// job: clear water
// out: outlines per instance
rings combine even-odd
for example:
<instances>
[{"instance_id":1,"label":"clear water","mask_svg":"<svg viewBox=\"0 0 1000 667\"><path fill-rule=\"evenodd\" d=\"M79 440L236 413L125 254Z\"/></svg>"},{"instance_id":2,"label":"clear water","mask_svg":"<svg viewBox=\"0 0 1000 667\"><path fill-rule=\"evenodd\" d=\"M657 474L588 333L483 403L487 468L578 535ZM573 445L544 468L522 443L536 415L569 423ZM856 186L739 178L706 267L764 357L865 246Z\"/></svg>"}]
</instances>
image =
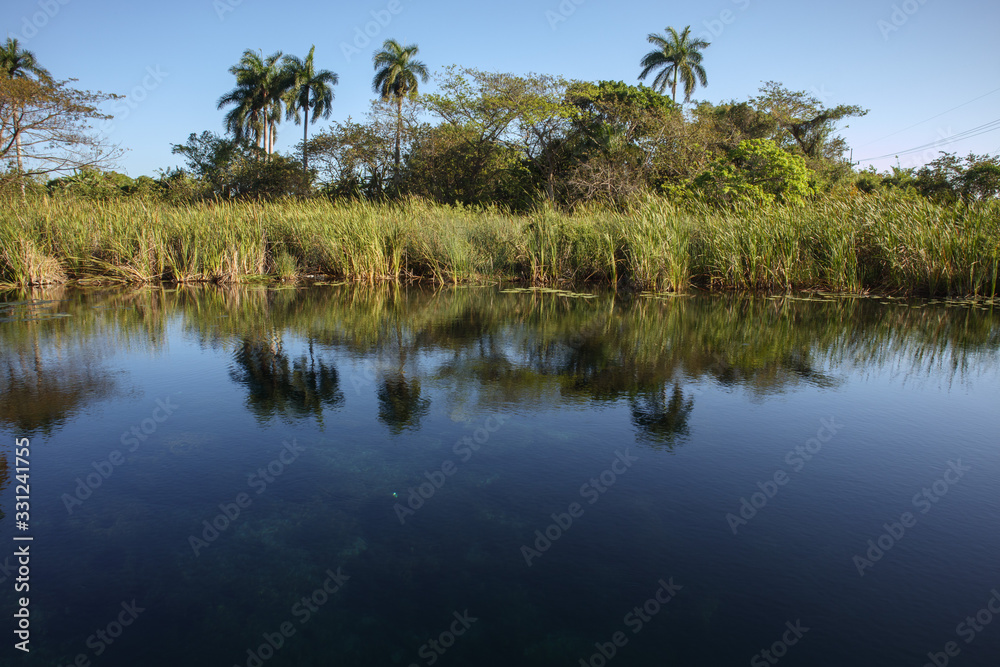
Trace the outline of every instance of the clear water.
<instances>
[{"instance_id":1,"label":"clear water","mask_svg":"<svg viewBox=\"0 0 1000 667\"><path fill-rule=\"evenodd\" d=\"M941 665L997 665L1000 652L1000 313L980 304L816 296L806 300L724 295L650 298L468 288L437 291L326 286L306 289L220 288L63 291L8 296L0 312L0 567L0 604L8 621L0 661L29 665L587 665ZM30 438L30 520L27 532L16 528L15 438ZM30 593L15 593L14 536L30 536ZM23 594L30 596L30 654L16 650L13 615Z\"/></svg>"}]
</instances>

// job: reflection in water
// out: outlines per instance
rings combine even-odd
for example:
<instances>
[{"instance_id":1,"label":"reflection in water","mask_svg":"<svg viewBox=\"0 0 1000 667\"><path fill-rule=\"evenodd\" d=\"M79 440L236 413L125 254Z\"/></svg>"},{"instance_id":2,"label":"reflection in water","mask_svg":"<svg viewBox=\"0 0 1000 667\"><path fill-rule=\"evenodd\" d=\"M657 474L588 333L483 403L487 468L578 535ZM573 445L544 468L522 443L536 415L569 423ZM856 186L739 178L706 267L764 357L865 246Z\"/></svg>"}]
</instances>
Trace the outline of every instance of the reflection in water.
<instances>
[{"instance_id":1,"label":"reflection in water","mask_svg":"<svg viewBox=\"0 0 1000 667\"><path fill-rule=\"evenodd\" d=\"M675 384L667 399L667 389L645 392L629 398L629 404L632 421L638 432L639 440L658 448L670 450L688 435L688 420L693 408L693 398L685 398L680 385Z\"/></svg>"},{"instance_id":2,"label":"reflection in water","mask_svg":"<svg viewBox=\"0 0 1000 667\"><path fill-rule=\"evenodd\" d=\"M419 379L409 380L402 374L388 376L380 382L377 391L377 397L379 405L378 419L389 427L390 432L397 436L405 430L418 431L420 426L420 420L429 412L430 400L421 396L421 387Z\"/></svg>"},{"instance_id":3,"label":"reflection in water","mask_svg":"<svg viewBox=\"0 0 1000 667\"><path fill-rule=\"evenodd\" d=\"M292 360L284 350L281 336L276 333L264 339L241 337L234 353L234 366L230 371L230 378L245 387L248 393L246 405L258 420L266 421L274 417L300 417L315 416L321 423L324 408L339 409L344 401L336 368L316 358L312 341L308 347L308 354Z\"/></svg>"},{"instance_id":4,"label":"reflection in water","mask_svg":"<svg viewBox=\"0 0 1000 667\"><path fill-rule=\"evenodd\" d=\"M6 315L0 325L0 424L21 436L50 435L92 402L107 398L114 393L115 383L100 362L101 356L120 346L103 335L115 332L118 326L96 320L92 313L85 313L78 319L70 314L76 304L61 299L65 294L62 289L44 293L17 293L11 296L20 299L2 310Z\"/></svg>"},{"instance_id":5,"label":"reflection in water","mask_svg":"<svg viewBox=\"0 0 1000 667\"><path fill-rule=\"evenodd\" d=\"M543 294L499 293L491 288L438 291L344 287L278 290L255 288L184 288L121 292L61 291L57 307L67 317L29 324L5 323L0 327L0 423L26 434L54 429L86 402L109 395L113 384L94 361L92 350L138 339L150 349L161 344L168 318L180 318L186 331L204 344L232 350L230 377L247 391L246 406L258 419L316 417L345 404L338 371L329 358L362 358L380 373L372 388L380 420L393 434L418 431L438 392L453 414L492 412L515 403L529 410L558 396L563 401L621 402L630 409L637 439L652 446L672 448L686 436L694 399L684 391L687 382L704 380L741 389L763 399L801 385L837 388L846 370L891 364L910 378L941 371L951 378L995 368L1000 335L995 313L982 307L943 307L920 302L888 306L863 298L792 299L729 295L658 299L626 297L612 293L585 300ZM305 341L293 352L285 349L287 340Z\"/></svg>"},{"instance_id":6,"label":"reflection in water","mask_svg":"<svg viewBox=\"0 0 1000 667\"><path fill-rule=\"evenodd\" d=\"M5 354L0 359L0 423L17 433L28 435L39 433L50 435L91 402L111 395L114 384L105 371L97 367L87 355L82 354L60 359L43 359L40 355L27 358Z\"/></svg>"}]
</instances>

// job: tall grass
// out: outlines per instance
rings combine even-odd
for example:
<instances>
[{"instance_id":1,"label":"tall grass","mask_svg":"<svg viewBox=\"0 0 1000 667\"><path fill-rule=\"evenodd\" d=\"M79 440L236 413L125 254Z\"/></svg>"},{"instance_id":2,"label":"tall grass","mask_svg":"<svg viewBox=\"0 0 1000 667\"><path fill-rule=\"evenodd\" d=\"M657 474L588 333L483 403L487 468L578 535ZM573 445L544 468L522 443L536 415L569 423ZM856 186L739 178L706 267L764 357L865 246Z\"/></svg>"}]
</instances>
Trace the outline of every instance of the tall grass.
<instances>
[{"instance_id":1,"label":"tall grass","mask_svg":"<svg viewBox=\"0 0 1000 667\"><path fill-rule=\"evenodd\" d=\"M700 286L718 289L773 290L824 288L845 291L879 290L929 294L996 295L1000 261L1000 203L995 201L948 207L897 194L818 198L803 206L723 210L697 205L678 206L654 197L623 211L584 207L569 215L547 207L526 215L512 215L498 208L470 209L437 205L418 200L389 204L328 202L220 203L179 207L136 200L94 202L42 197L28 202L6 201L0 207L0 283L24 286L84 278L128 282L237 282L260 275L289 280L297 275L318 274L365 282L421 279L443 284L493 280L516 280L542 284L594 281L662 291Z\"/></svg>"}]
</instances>

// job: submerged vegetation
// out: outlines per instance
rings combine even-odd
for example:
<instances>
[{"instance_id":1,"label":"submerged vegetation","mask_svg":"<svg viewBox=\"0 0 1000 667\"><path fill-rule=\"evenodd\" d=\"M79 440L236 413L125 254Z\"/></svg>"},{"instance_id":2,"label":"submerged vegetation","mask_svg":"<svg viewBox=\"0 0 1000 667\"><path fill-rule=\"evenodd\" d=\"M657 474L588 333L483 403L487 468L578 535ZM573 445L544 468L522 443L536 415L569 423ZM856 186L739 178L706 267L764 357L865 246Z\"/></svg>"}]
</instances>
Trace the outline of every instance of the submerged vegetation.
<instances>
[{"instance_id":1,"label":"submerged vegetation","mask_svg":"<svg viewBox=\"0 0 1000 667\"><path fill-rule=\"evenodd\" d=\"M383 203L327 200L205 203L177 206L137 198L96 202L44 197L23 204L15 200L0 209L0 283L23 286L71 280L109 282L237 282L264 277L287 279L309 275L368 282L420 280L441 284L503 280L542 285L595 282L633 289L681 292L689 288L772 290L816 288L855 292L871 290L939 295L996 296L1000 269L1000 202L993 200L946 207L923 198L893 193L819 198L806 205L745 206L722 209L695 201L680 205L652 196L620 210L590 204L565 213L547 207L519 215L496 207L449 207L417 199Z\"/></svg>"}]
</instances>

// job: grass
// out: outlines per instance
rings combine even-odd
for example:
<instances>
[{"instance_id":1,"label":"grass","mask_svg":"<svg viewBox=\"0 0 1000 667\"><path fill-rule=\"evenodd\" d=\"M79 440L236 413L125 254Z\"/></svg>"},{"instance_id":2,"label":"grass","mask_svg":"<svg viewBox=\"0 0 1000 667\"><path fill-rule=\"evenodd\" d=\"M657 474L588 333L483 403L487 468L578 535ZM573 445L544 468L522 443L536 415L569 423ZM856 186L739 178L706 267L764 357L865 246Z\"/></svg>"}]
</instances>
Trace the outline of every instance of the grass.
<instances>
[{"instance_id":1,"label":"grass","mask_svg":"<svg viewBox=\"0 0 1000 667\"><path fill-rule=\"evenodd\" d=\"M233 283L267 276L280 281L314 273L361 282L424 280L442 284L493 281L520 281L538 285L599 282L657 291L683 291L691 287L768 291L809 288L856 292L868 290L937 295L996 296L1000 255L1000 201L945 208L915 197L890 194L817 199L804 206L721 210L703 206L678 207L653 197L624 212L587 207L568 214L547 209L516 216L498 208L470 209L437 205L418 200L389 204L324 201L203 204L183 207L133 200L98 202L43 197L24 204L7 200L0 209L0 285L24 286L82 279L142 283L163 281Z\"/></svg>"}]
</instances>

